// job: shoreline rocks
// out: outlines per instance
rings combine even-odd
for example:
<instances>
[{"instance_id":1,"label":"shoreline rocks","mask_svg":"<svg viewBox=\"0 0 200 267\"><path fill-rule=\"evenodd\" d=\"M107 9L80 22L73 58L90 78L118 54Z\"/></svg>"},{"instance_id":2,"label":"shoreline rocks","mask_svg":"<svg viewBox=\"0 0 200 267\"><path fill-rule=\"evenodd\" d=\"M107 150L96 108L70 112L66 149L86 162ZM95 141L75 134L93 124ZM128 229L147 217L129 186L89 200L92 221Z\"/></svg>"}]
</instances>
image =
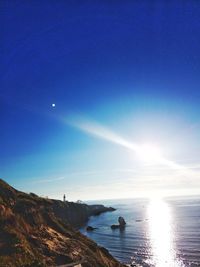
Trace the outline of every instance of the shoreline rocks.
<instances>
[{"instance_id":1,"label":"shoreline rocks","mask_svg":"<svg viewBox=\"0 0 200 267\"><path fill-rule=\"evenodd\" d=\"M111 225L111 229L124 229L126 225L125 219L124 218L120 216L118 219L119 224L115 224Z\"/></svg>"},{"instance_id":2,"label":"shoreline rocks","mask_svg":"<svg viewBox=\"0 0 200 267\"><path fill-rule=\"evenodd\" d=\"M98 229L98 228L90 226L87 226L86 231L92 231L96 229Z\"/></svg>"}]
</instances>

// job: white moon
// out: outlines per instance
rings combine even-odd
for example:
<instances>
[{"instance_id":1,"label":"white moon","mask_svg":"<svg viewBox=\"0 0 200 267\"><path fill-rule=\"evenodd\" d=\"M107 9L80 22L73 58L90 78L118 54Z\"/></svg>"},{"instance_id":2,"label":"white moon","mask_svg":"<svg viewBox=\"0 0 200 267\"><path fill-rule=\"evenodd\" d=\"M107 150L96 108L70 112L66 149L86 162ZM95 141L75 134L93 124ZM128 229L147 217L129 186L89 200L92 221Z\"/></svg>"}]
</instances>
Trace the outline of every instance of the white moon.
<instances>
[{"instance_id":1,"label":"white moon","mask_svg":"<svg viewBox=\"0 0 200 267\"><path fill-rule=\"evenodd\" d=\"M55 107L56 106L55 103L52 103L52 107Z\"/></svg>"}]
</instances>

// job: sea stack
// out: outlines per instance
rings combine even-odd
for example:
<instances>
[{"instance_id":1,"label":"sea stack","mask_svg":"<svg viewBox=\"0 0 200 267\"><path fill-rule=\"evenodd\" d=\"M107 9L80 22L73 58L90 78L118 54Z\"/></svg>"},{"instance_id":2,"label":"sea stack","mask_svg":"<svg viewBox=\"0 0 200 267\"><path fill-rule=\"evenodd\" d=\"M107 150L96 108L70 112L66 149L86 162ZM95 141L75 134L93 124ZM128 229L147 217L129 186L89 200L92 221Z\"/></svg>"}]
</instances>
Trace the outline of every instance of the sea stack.
<instances>
[{"instance_id":1,"label":"sea stack","mask_svg":"<svg viewBox=\"0 0 200 267\"><path fill-rule=\"evenodd\" d=\"M118 219L119 224L117 225L113 224L115 225L111 225L111 229L124 229L126 224L126 223L123 217L120 216Z\"/></svg>"},{"instance_id":2,"label":"sea stack","mask_svg":"<svg viewBox=\"0 0 200 267\"><path fill-rule=\"evenodd\" d=\"M118 220L120 227L125 227L126 223L123 217L120 216L118 219Z\"/></svg>"}]
</instances>

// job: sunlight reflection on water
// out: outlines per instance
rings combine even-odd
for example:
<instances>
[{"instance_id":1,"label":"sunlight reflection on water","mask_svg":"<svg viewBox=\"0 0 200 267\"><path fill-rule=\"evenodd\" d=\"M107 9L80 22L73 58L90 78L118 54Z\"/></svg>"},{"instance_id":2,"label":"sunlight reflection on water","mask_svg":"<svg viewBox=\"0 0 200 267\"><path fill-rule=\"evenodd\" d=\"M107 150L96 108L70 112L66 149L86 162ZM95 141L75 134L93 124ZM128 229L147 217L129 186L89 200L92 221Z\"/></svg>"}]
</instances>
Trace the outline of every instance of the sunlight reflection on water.
<instances>
[{"instance_id":1,"label":"sunlight reflection on water","mask_svg":"<svg viewBox=\"0 0 200 267\"><path fill-rule=\"evenodd\" d=\"M172 212L169 205L161 199L156 199L151 201L148 207L148 220L150 244L151 249L150 254L153 256L149 262L150 266L161 267L184 267L185 265L177 258L174 243L174 238L173 223Z\"/></svg>"}]
</instances>

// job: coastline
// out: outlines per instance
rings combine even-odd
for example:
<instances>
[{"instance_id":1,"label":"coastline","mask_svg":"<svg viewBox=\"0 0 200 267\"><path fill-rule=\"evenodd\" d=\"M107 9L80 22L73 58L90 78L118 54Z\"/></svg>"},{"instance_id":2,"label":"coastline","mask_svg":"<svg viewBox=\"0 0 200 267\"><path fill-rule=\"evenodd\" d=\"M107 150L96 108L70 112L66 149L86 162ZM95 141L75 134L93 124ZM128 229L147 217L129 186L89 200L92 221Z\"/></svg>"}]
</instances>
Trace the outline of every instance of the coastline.
<instances>
[{"instance_id":1,"label":"coastline","mask_svg":"<svg viewBox=\"0 0 200 267\"><path fill-rule=\"evenodd\" d=\"M113 208L107 208L102 205L89 205L42 198L34 194L26 194L15 189L0 179L0 222L1 228L0 241L0 267L17 267L28 266L32 267L55 266L70 264L85 260L81 267L124 267L125 265L120 263L110 254L106 248L99 246L93 241L81 234L77 229L78 225L86 222L91 215L97 215L107 211L111 211ZM74 222L74 228L72 222Z\"/></svg>"}]
</instances>

